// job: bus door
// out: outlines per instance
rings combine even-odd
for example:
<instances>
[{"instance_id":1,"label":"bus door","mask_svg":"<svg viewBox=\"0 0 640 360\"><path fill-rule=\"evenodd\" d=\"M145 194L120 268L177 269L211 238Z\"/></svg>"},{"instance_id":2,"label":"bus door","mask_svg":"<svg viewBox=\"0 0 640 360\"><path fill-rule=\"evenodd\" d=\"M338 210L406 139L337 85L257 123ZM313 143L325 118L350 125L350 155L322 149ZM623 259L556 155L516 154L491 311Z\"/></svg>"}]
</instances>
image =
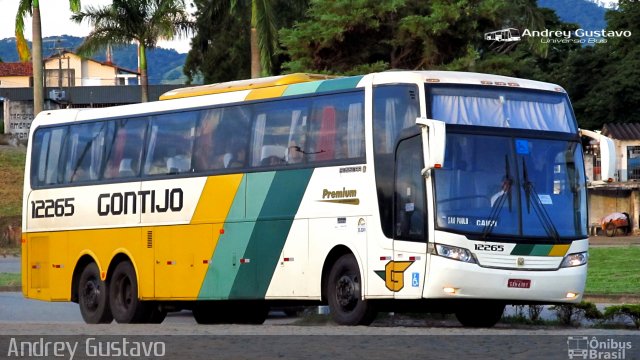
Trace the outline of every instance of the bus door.
<instances>
[{"instance_id":1,"label":"bus door","mask_svg":"<svg viewBox=\"0 0 640 360\"><path fill-rule=\"evenodd\" d=\"M396 298L420 298L422 293L426 266L426 253L427 247L425 181L421 173L424 166L421 136L417 135L403 140L398 145L395 156L394 207L393 251L394 255L393 268L387 271L387 275L391 275L391 283L387 278L387 287L394 292Z\"/></svg>"}]
</instances>

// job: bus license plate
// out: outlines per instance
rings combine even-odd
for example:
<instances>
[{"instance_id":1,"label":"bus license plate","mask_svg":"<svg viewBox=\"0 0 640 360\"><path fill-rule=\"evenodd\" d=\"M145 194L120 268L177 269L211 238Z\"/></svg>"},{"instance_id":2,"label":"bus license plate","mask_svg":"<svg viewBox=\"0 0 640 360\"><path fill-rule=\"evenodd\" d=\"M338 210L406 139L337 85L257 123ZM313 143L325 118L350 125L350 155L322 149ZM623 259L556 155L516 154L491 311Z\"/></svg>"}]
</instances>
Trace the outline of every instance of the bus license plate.
<instances>
[{"instance_id":1,"label":"bus license plate","mask_svg":"<svg viewBox=\"0 0 640 360\"><path fill-rule=\"evenodd\" d=\"M508 287L513 288L530 288L531 282L531 280L525 279L509 279L508 282Z\"/></svg>"}]
</instances>

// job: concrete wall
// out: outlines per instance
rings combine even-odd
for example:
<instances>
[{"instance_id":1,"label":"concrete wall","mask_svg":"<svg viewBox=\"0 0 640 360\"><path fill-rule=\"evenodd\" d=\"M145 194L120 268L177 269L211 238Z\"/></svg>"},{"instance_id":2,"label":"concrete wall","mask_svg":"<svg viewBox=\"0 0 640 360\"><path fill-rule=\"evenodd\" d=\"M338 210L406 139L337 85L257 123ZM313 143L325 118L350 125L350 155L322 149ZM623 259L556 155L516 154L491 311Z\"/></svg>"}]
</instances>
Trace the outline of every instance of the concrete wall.
<instances>
[{"instance_id":1,"label":"concrete wall","mask_svg":"<svg viewBox=\"0 0 640 360\"><path fill-rule=\"evenodd\" d=\"M0 77L0 87L8 88L15 87L29 87L30 85L30 77L28 76L7 76L5 77Z\"/></svg>"},{"instance_id":2,"label":"concrete wall","mask_svg":"<svg viewBox=\"0 0 640 360\"><path fill-rule=\"evenodd\" d=\"M625 212L629 214L634 232L639 232L640 214L640 189L634 189L588 189L589 207L589 226L599 225L602 218L611 213L616 212Z\"/></svg>"},{"instance_id":3,"label":"concrete wall","mask_svg":"<svg viewBox=\"0 0 640 360\"><path fill-rule=\"evenodd\" d=\"M27 141L28 139L31 124L34 118L32 101L19 101L4 99L3 114L5 134L9 134L21 141ZM57 104L50 101L45 100L44 106L45 110L58 109L59 107Z\"/></svg>"},{"instance_id":4,"label":"concrete wall","mask_svg":"<svg viewBox=\"0 0 640 360\"><path fill-rule=\"evenodd\" d=\"M5 133L11 134L20 140L27 140L31 123L34 117L33 110L33 101L11 101L5 98L3 111L4 115L4 123Z\"/></svg>"}]
</instances>

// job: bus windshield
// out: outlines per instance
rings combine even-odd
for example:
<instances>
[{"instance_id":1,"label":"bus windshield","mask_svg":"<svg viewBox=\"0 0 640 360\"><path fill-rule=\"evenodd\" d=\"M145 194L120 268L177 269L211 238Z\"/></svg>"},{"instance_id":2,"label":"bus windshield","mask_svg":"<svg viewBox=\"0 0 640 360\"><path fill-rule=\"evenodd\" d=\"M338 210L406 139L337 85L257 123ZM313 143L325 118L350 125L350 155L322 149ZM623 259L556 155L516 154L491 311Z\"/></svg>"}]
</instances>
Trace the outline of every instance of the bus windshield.
<instances>
[{"instance_id":1,"label":"bus windshield","mask_svg":"<svg viewBox=\"0 0 640 360\"><path fill-rule=\"evenodd\" d=\"M505 87L489 88L465 88L458 86L439 86L430 88L432 111L432 118L451 124L490 126L494 127L551 131L570 133L577 133L577 125L567 98L566 94L543 91L526 90Z\"/></svg>"},{"instance_id":2,"label":"bus windshield","mask_svg":"<svg viewBox=\"0 0 640 360\"><path fill-rule=\"evenodd\" d=\"M486 239L526 237L556 240L586 237L587 208L586 203L586 191L581 144L573 141L538 139L448 132L445 165L435 171L436 209L437 225L440 229L469 234L476 234Z\"/></svg>"}]
</instances>

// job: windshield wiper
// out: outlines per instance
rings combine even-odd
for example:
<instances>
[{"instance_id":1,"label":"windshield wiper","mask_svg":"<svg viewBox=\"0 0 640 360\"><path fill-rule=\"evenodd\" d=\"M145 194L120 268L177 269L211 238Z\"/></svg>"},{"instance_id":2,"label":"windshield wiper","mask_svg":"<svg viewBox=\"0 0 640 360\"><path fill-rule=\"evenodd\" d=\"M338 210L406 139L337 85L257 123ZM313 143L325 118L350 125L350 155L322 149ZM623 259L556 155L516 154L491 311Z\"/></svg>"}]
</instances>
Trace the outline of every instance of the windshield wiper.
<instances>
[{"instance_id":1,"label":"windshield wiper","mask_svg":"<svg viewBox=\"0 0 640 360\"><path fill-rule=\"evenodd\" d=\"M533 206L534 211L540 220L546 233L557 242L559 239L559 235L553 222L545 209L539 196L535 189L533 183L529 179L525 159L522 159L523 167L523 177L524 179L523 186L527 203L527 212L530 213L530 208ZM534 201L530 201L533 197Z\"/></svg>"},{"instance_id":2,"label":"windshield wiper","mask_svg":"<svg viewBox=\"0 0 640 360\"><path fill-rule=\"evenodd\" d=\"M491 204L492 206L488 221L483 230L483 240L486 240L496 226L499 215L501 210L505 202L508 198L509 206L509 212L513 211L512 210L512 197L511 186L513 182L510 175L510 166L507 154L505 154L505 175L503 180L501 192L496 202L498 204Z\"/></svg>"}]
</instances>

